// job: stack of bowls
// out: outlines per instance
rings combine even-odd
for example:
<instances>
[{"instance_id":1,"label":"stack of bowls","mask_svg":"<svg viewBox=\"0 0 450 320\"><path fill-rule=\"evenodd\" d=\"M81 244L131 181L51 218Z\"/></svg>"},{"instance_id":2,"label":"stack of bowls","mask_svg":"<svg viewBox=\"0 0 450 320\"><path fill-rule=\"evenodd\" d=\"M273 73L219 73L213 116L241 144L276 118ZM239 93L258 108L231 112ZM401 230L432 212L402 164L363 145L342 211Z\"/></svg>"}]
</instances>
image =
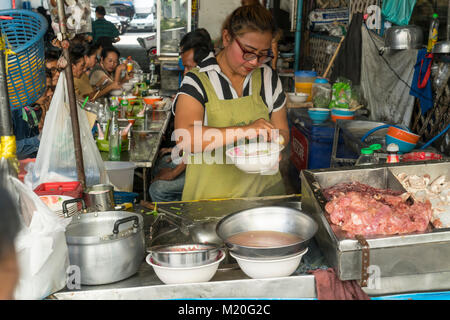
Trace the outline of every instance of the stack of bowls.
<instances>
[{"instance_id":1,"label":"stack of bowls","mask_svg":"<svg viewBox=\"0 0 450 320\"><path fill-rule=\"evenodd\" d=\"M320 124L324 122L328 119L330 114L330 110L325 108L309 108L308 110L308 114L311 119L313 122L313 124Z\"/></svg>"},{"instance_id":2,"label":"stack of bowls","mask_svg":"<svg viewBox=\"0 0 450 320\"><path fill-rule=\"evenodd\" d=\"M354 114L355 112L348 109L338 108L333 108L331 111L331 117L333 122L336 122L337 119L346 120L352 120L355 118Z\"/></svg>"},{"instance_id":3,"label":"stack of bowls","mask_svg":"<svg viewBox=\"0 0 450 320\"><path fill-rule=\"evenodd\" d=\"M407 153L413 150L420 138L420 136L402 129L398 128L399 127L390 126L387 132L385 137L386 145L393 143L397 144L399 148L399 153Z\"/></svg>"},{"instance_id":4,"label":"stack of bowls","mask_svg":"<svg viewBox=\"0 0 450 320\"><path fill-rule=\"evenodd\" d=\"M225 251L220 249L218 245L212 244L196 244L170 245L165 245L152 247L149 254L146 258L146 262L152 266L159 279L166 284L175 284L190 283L207 282L213 277L217 270L220 263L225 257Z\"/></svg>"},{"instance_id":5,"label":"stack of bowls","mask_svg":"<svg viewBox=\"0 0 450 320\"><path fill-rule=\"evenodd\" d=\"M222 218L217 225L216 232L228 248L231 256L236 260L244 273L251 278L258 279L290 276L298 267L302 258L308 250L309 241L315 234L318 228L317 223L309 216L294 208L273 206L267 206L240 211ZM254 241L260 234L263 243L249 245L246 241L250 240ZM240 237L242 241L235 240Z\"/></svg>"}]
</instances>

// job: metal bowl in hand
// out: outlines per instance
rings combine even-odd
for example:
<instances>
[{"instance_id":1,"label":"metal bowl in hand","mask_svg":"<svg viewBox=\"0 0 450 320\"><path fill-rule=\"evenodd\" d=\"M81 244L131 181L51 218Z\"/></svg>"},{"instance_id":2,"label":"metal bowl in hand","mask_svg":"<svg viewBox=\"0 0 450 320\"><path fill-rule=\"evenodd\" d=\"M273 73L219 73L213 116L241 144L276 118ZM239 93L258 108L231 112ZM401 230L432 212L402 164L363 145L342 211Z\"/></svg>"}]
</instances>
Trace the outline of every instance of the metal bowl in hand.
<instances>
[{"instance_id":1,"label":"metal bowl in hand","mask_svg":"<svg viewBox=\"0 0 450 320\"><path fill-rule=\"evenodd\" d=\"M215 261L220 253L220 249L218 245L208 244L201 244L193 243L195 244L171 245L165 245L155 246L149 249L153 259L162 266L167 267L179 268L192 267L204 265Z\"/></svg>"},{"instance_id":2,"label":"metal bowl in hand","mask_svg":"<svg viewBox=\"0 0 450 320\"><path fill-rule=\"evenodd\" d=\"M221 219L217 225L216 231L218 236L222 239L231 252L243 257L258 259L273 259L291 256L305 250L308 246L310 239L314 236L317 231L318 227L317 223L309 216L294 208L274 206L268 206L244 210L231 214ZM274 231L297 236L298 240L287 245L267 246L250 246L240 245L229 241L230 237L248 231Z\"/></svg>"}]
</instances>

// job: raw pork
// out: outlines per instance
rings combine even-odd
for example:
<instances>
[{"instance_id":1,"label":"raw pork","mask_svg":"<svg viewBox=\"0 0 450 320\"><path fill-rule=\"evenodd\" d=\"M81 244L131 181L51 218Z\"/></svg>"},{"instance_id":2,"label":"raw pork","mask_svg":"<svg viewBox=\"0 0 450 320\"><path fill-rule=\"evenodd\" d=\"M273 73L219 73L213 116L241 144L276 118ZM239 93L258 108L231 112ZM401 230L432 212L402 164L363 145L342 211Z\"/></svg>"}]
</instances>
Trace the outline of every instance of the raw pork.
<instances>
[{"instance_id":1,"label":"raw pork","mask_svg":"<svg viewBox=\"0 0 450 320\"><path fill-rule=\"evenodd\" d=\"M329 201L325 207L326 211L330 214L330 219L332 223L338 225L351 236L360 235L387 235L402 234L416 232L422 232L426 230L431 218L431 204L428 202L423 203L419 202L410 203L408 200L401 196L401 192L386 189L377 189L357 182L339 184L324 190L324 195Z\"/></svg>"}]
</instances>

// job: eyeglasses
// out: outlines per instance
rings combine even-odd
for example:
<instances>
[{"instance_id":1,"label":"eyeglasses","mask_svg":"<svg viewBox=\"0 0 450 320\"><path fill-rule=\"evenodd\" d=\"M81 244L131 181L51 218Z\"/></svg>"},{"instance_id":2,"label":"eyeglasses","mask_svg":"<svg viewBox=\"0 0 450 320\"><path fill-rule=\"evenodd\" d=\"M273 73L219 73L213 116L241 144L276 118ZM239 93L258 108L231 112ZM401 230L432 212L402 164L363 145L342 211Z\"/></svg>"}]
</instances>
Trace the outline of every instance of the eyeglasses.
<instances>
[{"instance_id":1,"label":"eyeglasses","mask_svg":"<svg viewBox=\"0 0 450 320\"><path fill-rule=\"evenodd\" d=\"M257 58L259 63L265 63L273 59L273 55L270 52L270 50L267 54L263 55L259 55L253 52L247 50L243 48L242 44L235 38L236 42L240 48L242 50L243 54L242 56L244 60L249 61L253 60Z\"/></svg>"}]
</instances>

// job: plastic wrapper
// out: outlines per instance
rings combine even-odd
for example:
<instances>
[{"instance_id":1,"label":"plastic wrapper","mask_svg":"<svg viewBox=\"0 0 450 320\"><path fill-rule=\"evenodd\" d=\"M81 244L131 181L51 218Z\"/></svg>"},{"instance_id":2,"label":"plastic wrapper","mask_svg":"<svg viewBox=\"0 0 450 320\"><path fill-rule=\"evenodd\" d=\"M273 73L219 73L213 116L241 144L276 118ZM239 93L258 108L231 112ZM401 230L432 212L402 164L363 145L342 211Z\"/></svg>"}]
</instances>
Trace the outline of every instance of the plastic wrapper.
<instances>
[{"instance_id":1,"label":"plastic wrapper","mask_svg":"<svg viewBox=\"0 0 450 320\"><path fill-rule=\"evenodd\" d=\"M9 177L9 185L15 192L20 210L21 229L15 241L15 247L20 275L14 293L14 298L20 300L39 299L43 299L65 287L67 278L66 273L69 263L69 258L68 249L65 238L65 232L67 225L71 222L71 218L62 218L57 216L55 212L51 211L31 189L16 178Z\"/></svg>"},{"instance_id":2,"label":"plastic wrapper","mask_svg":"<svg viewBox=\"0 0 450 320\"><path fill-rule=\"evenodd\" d=\"M35 162L28 165L28 171L24 179L25 183L35 189L39 184L50 182L57 182L78 181L75 152L69 106L65 74L62 72L60 76L48 111L45 120L42 132L41 143ZM109 183L108 176L102 159L91 132L85 110L78 108L78 113L81 143L86 181L86 186L91 186L97 184Z\"/></svg>"},{"instance_id":3,"label":"plastic wrapper","mask_svg":"<svg viewBox=\"0 0 450 320\"><path fill-rule=\"evenodd\" d=\"M64 3L65 3L66 25L69 39L72 39L77 34L87 33L92 31L90 0L65 0ZM52 21L52 28L56 34L60 33L59 26L59 20L57 6L55 0L48 0L48 6L50 13Z\"/></svg>"},{"instance_id":4,"label":"plastic wrapper","mask_svg":"<svg viewBox=\"0 0 450 320\"><path fill-rule=\"evenodd\" d=\"M332 85L332 99L330 104L330 108L344 108L349 109L352 96L352 92L351 81L343 78L338 78L336 82Z\"/></svg>"}]
</instances>

